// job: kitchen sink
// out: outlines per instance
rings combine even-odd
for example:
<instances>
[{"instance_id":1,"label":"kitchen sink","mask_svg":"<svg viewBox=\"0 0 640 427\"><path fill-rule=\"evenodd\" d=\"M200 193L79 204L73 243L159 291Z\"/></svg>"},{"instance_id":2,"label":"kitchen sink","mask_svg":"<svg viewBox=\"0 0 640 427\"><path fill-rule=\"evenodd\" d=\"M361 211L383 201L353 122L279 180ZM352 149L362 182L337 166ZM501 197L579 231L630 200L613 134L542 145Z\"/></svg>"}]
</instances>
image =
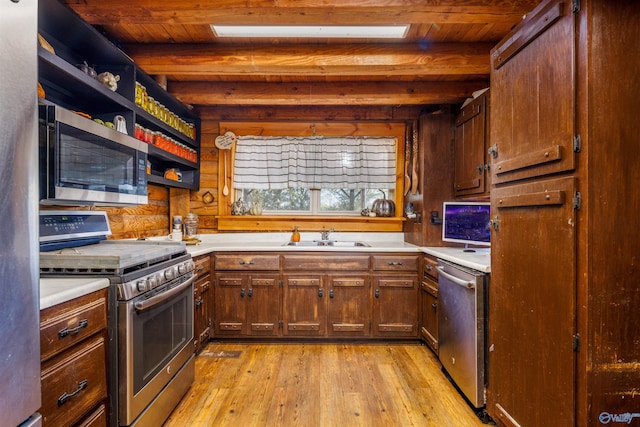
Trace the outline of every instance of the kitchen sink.
<instances>
[{"instance_id":1,"label":"kitchen sink","mask_svg":"<svg viewBox=\"0 0 640 427\"><path fill-rule=\"evenodd\" d=\"M323 246L346 247L371 247L371 245L365 242L359 241L335 241L332 240L328 241L313 241L287 242L282 246L306 246L304 247L313 246Z\"/></svg>"}]
</instances>

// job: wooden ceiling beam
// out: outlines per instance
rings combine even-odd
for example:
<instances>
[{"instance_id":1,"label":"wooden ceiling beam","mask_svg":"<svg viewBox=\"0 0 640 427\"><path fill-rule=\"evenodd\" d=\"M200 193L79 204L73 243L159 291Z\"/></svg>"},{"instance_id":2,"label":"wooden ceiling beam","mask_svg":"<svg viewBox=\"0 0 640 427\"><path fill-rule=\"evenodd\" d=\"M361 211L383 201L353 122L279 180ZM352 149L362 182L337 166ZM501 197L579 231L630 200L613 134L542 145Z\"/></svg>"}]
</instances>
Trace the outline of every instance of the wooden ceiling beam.
<instances>
[{"instance_id":1,"label":"wooden ceiling beam","mask_svg":"<svg viewBox=\"0 0 640 427\"><path fill-rule=\"evenodd\" d=\"M235 47L194 44L184 45L166 44L144 45L124 45L124 49L147 74L223 75L247 76L252 75L267 76L271 75L330 76L413 76L417 78L424 76L459 75L488 75L490 70L489 53L494 44L484 43L444 43L427 45L367 44L264 46L239 46Z\"/></svg>"},{"instance_id":2,"label":"wooden ceiling beam","mask_svg":"<svg viewBox=\"0 0 640 427\"><path fill-rule=\"evenodd\" d=\"M503 23L507 21L516 22L526 13L534 8L540 0L442 0L422 5L414 0L308 0L302 6L300 0L203 0L195 2L187 2L176 0L143 0L132 2L128 0L65 0L69 5L90 24L109 25L115 22L122 24L242 24L250 25L279 24L339 24L350 25L373 24L440 23L479 24Z\"/></svg>"},{"instance_id":3,"label":"wooden ceiling beam","mask_svg":"<svg viewBox=\"0 0 640 427\"><path fill-rule=\"evenodd\" d=\"M254 105L277 106L286 105L290 106L317 105L353 105L357 106L374 105L407 105L452 104L459 103L471 95L474 91L488 86L488 81L440 82L369 82L347 83L270 83L245 82L225 83L213 82L170 82L168 88L170 93L186 104L196 105Z\"/></svg>"}]
</instances>

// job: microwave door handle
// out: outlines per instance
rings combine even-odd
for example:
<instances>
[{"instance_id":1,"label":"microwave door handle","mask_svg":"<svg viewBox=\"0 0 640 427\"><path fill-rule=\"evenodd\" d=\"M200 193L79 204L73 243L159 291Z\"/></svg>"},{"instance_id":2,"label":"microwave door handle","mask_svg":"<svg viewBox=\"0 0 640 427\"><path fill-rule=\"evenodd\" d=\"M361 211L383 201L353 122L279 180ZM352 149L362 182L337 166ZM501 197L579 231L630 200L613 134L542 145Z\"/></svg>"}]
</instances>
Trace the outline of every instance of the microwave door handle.
<instances>
[{"instance_id":1,"label":"microwave door handle","mask_svg":"<svg viewBox=\"0 0 640 427\"><path fill-rule=\"evenodd\" d=\"M171 298L180 293L193 284L197 277L198 276L194 275L192 277L183 283L169 290L158 295L142 301L135 302L134 305L135 309L140 312L144 311L165 301Z\"/></svg>"},{"instance_id":2,"label":"microwave door handle","mask_svg":"<svg viewBox=\"0 0 640 427\"><path fill-rule=\"evenodd\" d=\"M439 274L445 277L445 278L458 285L464 287L468 289L474 289L475 287L475 283L471 281L464 280L452 275L444 270L444 267L438 266L437 268L439 272Z\"/></svg>"}]
</instances>

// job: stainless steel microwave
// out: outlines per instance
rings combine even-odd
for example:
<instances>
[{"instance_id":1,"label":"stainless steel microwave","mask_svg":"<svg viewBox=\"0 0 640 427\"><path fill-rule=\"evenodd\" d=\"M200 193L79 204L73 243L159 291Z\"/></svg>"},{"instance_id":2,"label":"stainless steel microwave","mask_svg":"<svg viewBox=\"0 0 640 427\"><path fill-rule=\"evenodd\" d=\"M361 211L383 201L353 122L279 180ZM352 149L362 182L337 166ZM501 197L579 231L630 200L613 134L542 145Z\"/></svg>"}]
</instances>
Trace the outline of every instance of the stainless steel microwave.
<instances>
[{"instance_id":1,"label":"stainless steel microwave","mask_svg":"<svg viewBox=\"0 0 640 427\"><path fill-rule=\"evenodd\" d=\"M148 200L146 166L148 149L145 143L125 134L86 118L56 105L40 105L39 131L40 179L40 204L79 205L125 205L146 204Z\"/></svg>"}]
</instances>

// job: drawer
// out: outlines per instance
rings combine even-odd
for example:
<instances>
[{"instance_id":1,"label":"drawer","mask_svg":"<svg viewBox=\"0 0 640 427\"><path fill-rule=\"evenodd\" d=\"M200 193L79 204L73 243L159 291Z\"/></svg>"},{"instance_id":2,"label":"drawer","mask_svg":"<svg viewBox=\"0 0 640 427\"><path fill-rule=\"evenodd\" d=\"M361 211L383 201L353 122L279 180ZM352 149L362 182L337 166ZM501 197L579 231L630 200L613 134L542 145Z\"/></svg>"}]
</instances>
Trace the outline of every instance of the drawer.
<instances>
[{"instance_id":1,"label":"drawer","mask_svg":"<svg viewBox=\"0 0 640 427\"><path fill-rule=\"evenodd\" d=\"M437 260L430 257L423 257L423 275L428 276L429 276L437 282L438 278L437 261Z\"/></svg>"},{"instance_id":2,"label":"drawer","mask_svg":"<svg viewBox=\"0 0 640 427\"><path fill-rule=\"evenodd\" d=\"M105 342L102 335L98 335L43 363L41 376L42 392L42 404L40 411L43 417L43 426L55 426L70 425L107 397L105 347Z\"/></svg>"},{"instance_id":3,"label":"drawer","mask_svg":"<svg viewBox=\"0 0 640 427\"><path fill-rule=\"evenodd\" d=\"M409 271L418 272L418 263L419 255L375 255L373 258L373 269L381 271Z\"/></svg>"},{"instance_id":4,"label":"drawer","mask_svg":"<svg viewBox=\"0 0 640 427\"><path fill-rule=\"evenodd\" d=\"M193 259L195 265L194 272L197 276L198 275L204 274L210 271L211 263L211 257L210 255L207 255L203 256L197 257Z\"/></svg>"},{"instance_id":5,"label":"drawer","mask_svg":"<svg viewBox=\"0 0 640 427\"><path fill-rule=\"evenodd\" d=\"M41 360L46 360L101 330L106 328L107 318L106 289L46 309L41 312L40 332L41 348Z\"/></svg>"},{"instance_id":6,"label":"drawer","mask_svg":"<svg viewBox=\"0 0 640 427\"><path fill-rule=\"evenodd\" d=\"M283 269L288 270L309 271L314 270L318 271L333 270L346 270L350 271L357 270L369 270L369 255L358 255L348 254L346 255L324 255L320 256L298 255L287 255L283 256Z\"/></svg>"},{"instance_id":7,"label":"drawer","mask_svg":"<svg viewBox=\"0 0 640 427\"><path fill-rule=\"evenodd\" d=\"M233 255L227 254L215 254L214 268L217 270L267 270L278 271L280 267L279 262L279 255L272 255L238 254Z\"/></svg>"},{"instance_id":8,"label":"drawer","mask_svg":"<svg viewBox=\"0 0 640 427\"><path fill-rule=\"evenodd\" d=\"M95 410L91 414L86 417L79 423L74 427L102 427L107 426L107 421L106 408L104 404L102 404Z\"/></svg>"},{"instance_id":9,"label":"drawer","mask_svg":"<svg viewBox=\"0 0 640 427\"><path fill-rule=\"evenodd\" d=\"M438 284L432 280L428 278L424 278L421 283L421 289L427 292L437 299L438 296Z\"/></svg>"}]
</instances>

